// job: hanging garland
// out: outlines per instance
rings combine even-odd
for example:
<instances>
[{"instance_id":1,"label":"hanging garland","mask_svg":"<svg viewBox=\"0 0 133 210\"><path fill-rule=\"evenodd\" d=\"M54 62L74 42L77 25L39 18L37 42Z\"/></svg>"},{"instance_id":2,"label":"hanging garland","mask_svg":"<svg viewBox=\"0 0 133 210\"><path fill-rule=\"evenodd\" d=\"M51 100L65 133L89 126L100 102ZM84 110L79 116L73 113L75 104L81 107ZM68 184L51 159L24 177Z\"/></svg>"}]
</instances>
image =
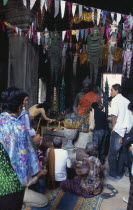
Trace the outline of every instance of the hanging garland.
<instances>
[{"instance_id":1,"label":"hanging garland","mask_svg":"<svg viewBox=\"0 0 133 210\"><path fill-rule=\"evenodd\" d=\"M60 113L64 113L65 109L65 84L64 77L62 77L62 80L59 93L60 93L60 94L59 98L60 96L59 101L59 111Z\"/></svg>"}]
</instances>

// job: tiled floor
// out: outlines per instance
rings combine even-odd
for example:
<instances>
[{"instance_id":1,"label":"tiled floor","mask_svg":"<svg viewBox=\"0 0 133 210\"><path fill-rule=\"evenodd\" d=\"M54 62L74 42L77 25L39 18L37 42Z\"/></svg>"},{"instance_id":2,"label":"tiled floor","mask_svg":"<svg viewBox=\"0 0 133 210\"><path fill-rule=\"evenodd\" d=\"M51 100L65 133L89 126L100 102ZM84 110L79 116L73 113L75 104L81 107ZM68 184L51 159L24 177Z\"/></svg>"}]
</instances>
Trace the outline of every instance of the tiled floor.
<instances>
[{"instance_id":1,"label":"tiled floor","mask_svg":"<svg viewBox=\"0 0 133 210\"><path fill-rule=\"evenodd\" d=\"M106 178L105 181L105 183L109 183L110 184L118 190L119 192L116 196L108 199L104 199L101 207L101 210L126 210L127 206L127 205L122 199L123 196L127 196L129 193L129 186L130 188L129 178L125 176L120 180L116 181L110 181L110 180ZM105 189L104 188L103 192L110 192L109 190Z\"/></svg>"}]
</instances>

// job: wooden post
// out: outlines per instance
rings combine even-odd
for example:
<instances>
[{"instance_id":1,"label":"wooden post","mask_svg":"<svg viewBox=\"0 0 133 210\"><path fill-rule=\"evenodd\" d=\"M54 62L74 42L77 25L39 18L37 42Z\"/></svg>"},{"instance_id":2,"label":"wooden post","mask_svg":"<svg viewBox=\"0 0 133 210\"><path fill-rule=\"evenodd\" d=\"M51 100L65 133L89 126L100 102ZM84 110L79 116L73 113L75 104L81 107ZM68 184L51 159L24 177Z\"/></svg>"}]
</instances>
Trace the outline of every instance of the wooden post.
<instances>
[{"instance_id":1,"label":"wooden post","mask_svg":"<svg viewBox=\"0 0 133 210\"><path fill-rule=\"evenodd\" d=\"M106 115L108 118L108 104L109 90L108 81L106 77L105 88L104 100L105 110Z\"/></svg>"}]
</instances>

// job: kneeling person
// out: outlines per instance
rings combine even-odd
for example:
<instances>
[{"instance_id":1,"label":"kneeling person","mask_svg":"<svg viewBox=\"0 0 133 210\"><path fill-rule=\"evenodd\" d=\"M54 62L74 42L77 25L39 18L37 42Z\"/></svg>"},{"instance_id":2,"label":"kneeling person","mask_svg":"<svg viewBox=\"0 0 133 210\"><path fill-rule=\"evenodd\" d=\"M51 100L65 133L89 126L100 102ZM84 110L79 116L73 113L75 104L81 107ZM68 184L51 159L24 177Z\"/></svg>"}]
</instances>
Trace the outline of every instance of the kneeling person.
<instances>
[{"instance_id":1,"label":"kneeling person","mask_svg":"<svg viewBox=\"0 0 133 210\"><path fill-rule=\"evenodd\" d=\"M64 181L61 183L61 187L63 191L67 191L72 192L80 196L82 196L86 198L89 197L93 197L101 193L103 186L102 172L100 160L96 157L97 155L97 145L93 143L88 143L86 147L86 152L88 155L84 159L81 165L76 163L75 168L77 176L77 177L72 180L68 180Z\"/></svg>"},{"instance_id":2,"label":"kneeling person","mask_svg":"<svg viewBox=\"0 0 133 210\"><path fill-rule=\"evenodd\" d=\"M70 168L72 164L70 158L69 159L67 150L62 149L62 139L59 137L54 137L53 142L53 147L47 150L48 166L48 170L49 176L51 180L52 186L54 189L55 185L54 187L55 183L57 187L59 186L60 182L67 179L67 167Z\"/></svg>"}]
</instances>

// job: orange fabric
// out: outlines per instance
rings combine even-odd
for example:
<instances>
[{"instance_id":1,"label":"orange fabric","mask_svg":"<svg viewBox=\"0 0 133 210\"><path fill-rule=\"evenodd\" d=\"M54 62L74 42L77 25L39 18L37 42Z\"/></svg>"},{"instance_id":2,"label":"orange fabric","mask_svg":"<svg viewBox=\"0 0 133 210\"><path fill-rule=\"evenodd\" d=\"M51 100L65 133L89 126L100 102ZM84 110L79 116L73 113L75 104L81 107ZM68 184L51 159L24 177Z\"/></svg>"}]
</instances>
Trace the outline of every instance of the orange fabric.
<instances>
[{"instance_id":1,"label":"orange fabric","mask_svg":"<svg viewBox=\"0 0 133 210\"><path fill-rule=\"evenodd\" d=\"M87 93L83 96L80 98L80 101L78 107L78 113L81 115L85 115L88 108L89 110L91 108L91 104L94 102L96 102L100 101L100 97L98 96L99 95L93 92L89 92Z\"/></svg>"}]
</instances>

